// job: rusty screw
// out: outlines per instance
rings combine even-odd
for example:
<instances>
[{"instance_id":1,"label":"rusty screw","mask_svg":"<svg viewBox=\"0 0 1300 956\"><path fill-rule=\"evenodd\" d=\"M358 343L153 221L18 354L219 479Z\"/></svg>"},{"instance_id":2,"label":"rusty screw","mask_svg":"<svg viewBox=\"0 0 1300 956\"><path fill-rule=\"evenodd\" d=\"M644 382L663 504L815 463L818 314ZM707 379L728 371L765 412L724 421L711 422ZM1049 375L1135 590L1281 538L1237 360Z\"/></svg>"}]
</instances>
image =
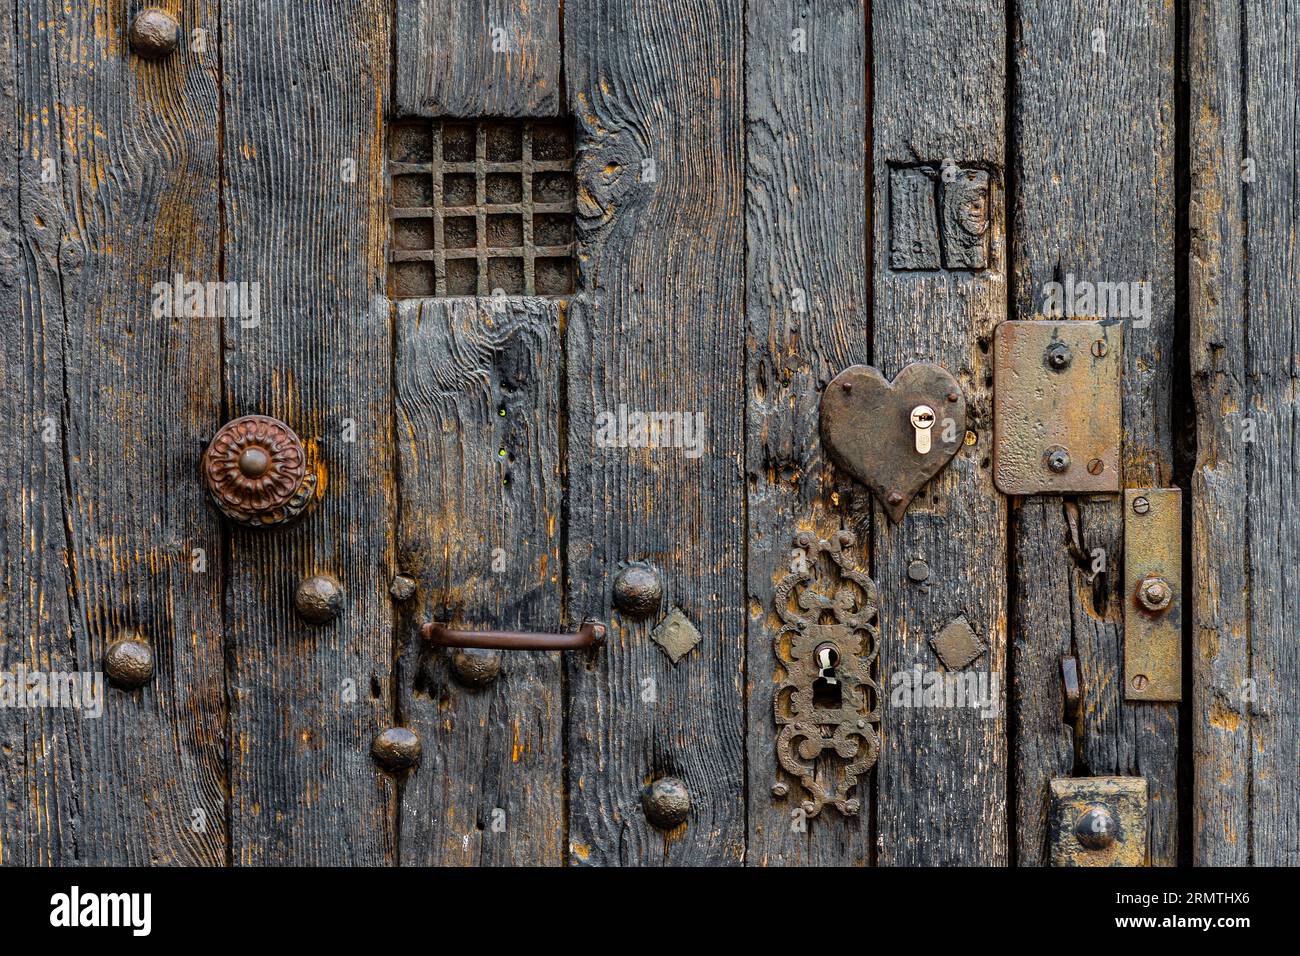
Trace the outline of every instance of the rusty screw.
<instances>
[{"instance_id":1,"label":"rusty screw","mask_svg":"<svg viewBox=\"0 0 1300 956\"><path fill-rule=\"evenodd\" d=\"M1116 837L1116 826L1114 818L1105 807L1095 806L1090 808L1077 819L1074 829L1074 834L1080 845L1090 850L1102 850L1112 845Z\"/></svg>"},{"instance_id":2,"label":"rusty screw","mask_svg":"<svg viewBox=\"0 0 1300 956\"><path fill-rule=\"evenodd\" d=\"M1140 605L1149 612L1161 612L1168 608L1172 601L1173 593L1172 588L1165 579L1157 577L1148 577L1139 584L1137 596Z\"/></svg>"},{"instance_id":3,"label":"rusty screw","mask_svg":"<svg viewBox=\"0 0 1300 956\"><path fill-rule=\"evenodd\" d=\"M1072 359L1072 354L1068 345L1063 342L1053 342L1047 349L1045 355L1047 366L1054 371L1063 371L1070 366Z\"/></svg>"},{"instance_id":4,"label":"rusty screw","mask_svg":"<svg viewBox=\"0 0 1300 956\"><path fill-rule=\"evenodd\" d=\"M1105 356L1108 351L1107 345L1104 339L1098 339L1093 342L1091 346L1091 352L1094 357L1100 358Z\"/></svg>"},{"instance_id":5,"label":"rusty screw","mask_svg":"<svg viewBox=\"0 0 1300 956\"><path fill-rule=\"evenodd\" d=\"M154 671L153 653L150 644L138 631L128 630L120 633L106 648L103 664L104 673L114 685L121 688L131 690L141 687L152 678Z\"/></svg>"},{"instance_id":6,"label":"rusty screw","mask_svg":"<svg viewBox=\"0 0 1300 956\"><path fill-rule=\"evenodd\" d=\"M343 606L343 592L341 584L336 578L330 575L316 575L303 580L296 591L294 599L295 607L302 618L309 623L319 625L327 624L337 617Z\"/></svg>"},{"instance_id":7,"label":"rusty screw","mask_svg":"<svg viewBox=\"0 0 1300 956\"><path fill-rule=\"evenodd\" d=\"M686 821L691 806L690 795L683 781L673 777L663 777L650 784L642 793L642 806L648 821L657 828L668 830L673 829Z\"/></svg>"},{"instance_id":8,"label":"rusty screw","mask_svg":"<svg viewBox=\"0 0 1300 956\"><path fill-rule=\"evenodd\" d=\"M622 568L615 577L613 584L613 600L616 607L625 615L635 618L643 618L651 615L658 611L662 597L662 586L660 574L654 567L644 563L632 563Z\"/></svg>"},{"instance_id":9,"label":"rusty screw","mask_svg":"<svg viewBox=\"0 0 1300 956\"><path fill-rule=\"evenodd\" d=\"M1047 456L1047 466L1053 473L1060 474L1068 470L1071 462L1070 455L1066 449L1057 447L1049 450Z\"/></svg>"},{"instance_id":10,"label":"rusty screw","mask_svg":"<svg viewBox=\"0 0 1300 956\"><path fill-rule=\"evenodd\" d=\"M1134 690L1141 692L1148 686L1149 681L1146 675L1142 674L1139 674L1134 676L1132 683Z\"/></svg>"},{"instance_id":11,"label":"rusty screw","mask_svg":"<svg viewBox=\"0 0 1300 956\"><path fill-rule=\"evenodd\" d=\"M1090 475L1099 475L1104 470L1104 463L1099 459L1094 458L1089 461L1087 466L1087 470Z\"/></svg>"},{"instance_id":12,"label":"rusty screw","mask_svg":"<svg viewBox=\"0 0 1300 956\"><path fill-rule=\"evenodd\" d=\"M1143 515L1148 513L1150 508L1150 503L1148 499L1144 497L1138 497L1133 500L1132 505L1133 509L1136 514Z\"/></svg>"},{"instance_id":13,"label":"rusty screw","mask_svg":"<svg viewBox=\"0 0 1300 956\"><path fill-rule=\"evenodd\" d=\"M373 739L371 751L372 757L379 766L390 773L399 773L417 765L420 761L422 749L420 737L415 732L403 727L395 727L384 730Z\"/></svg>"},{"instance_id":14,"label":"rusty screw","mask_svg":"<svg viewBox=\"0 0 1300 956\"><path fill-rule=\"evenodd\" d=\"M150 8L141 12L132 22L129 32L129 40L132 50L143 59L154 61L161 60L169 55L176 49L179 36L179 27L176 20L162 10L155 8Z\"/></svg>"}]
</instances>

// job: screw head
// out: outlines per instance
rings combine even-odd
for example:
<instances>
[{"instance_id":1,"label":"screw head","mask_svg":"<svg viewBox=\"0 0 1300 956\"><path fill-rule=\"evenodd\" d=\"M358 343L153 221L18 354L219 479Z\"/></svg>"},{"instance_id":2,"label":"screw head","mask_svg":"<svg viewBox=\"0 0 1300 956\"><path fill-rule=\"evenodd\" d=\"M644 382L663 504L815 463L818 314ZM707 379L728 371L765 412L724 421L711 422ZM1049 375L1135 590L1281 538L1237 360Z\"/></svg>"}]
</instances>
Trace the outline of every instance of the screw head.
<instances>
[{"instance_id":1,"label":"screw head","mask_svg":"<svg viewBox=\"0 0 1300 956\"><path fill-rule=\"evenodd\" d=\"M662 597L662 586L661 577L657 569L648 564L639 562L626 565L616 575L613 582L613 602L622 613L632 618L643 618L656 613L659 609Z\"/></svg>"},{"instance_id":2,"label":"screw head","mask_svg":"<svg viewBox=\"0 0 1300 956\"><path fill-rule=\"evenodd\" d=\"M908 578L914 582L923 582L927 580L930 572L928 565L924 560L916 559L909 563L907 570Z\"/></svg>"},{"instance_id":3,"label":"screw head","mask_svg":"<svg viewBox=\"0 0 1300 956\"><path fill-rule=\"evenodd\" d=\"M1094 357L1100 358L1105 356L1108 352L1108 348L1105 339L1096 339L1091 346L1091 352Z\"/></svg>"},{"instance_id":4,"label":"screw head","mask_svg":"<svg viewBox=\"0 0 1300 956\"><path fill-rule=\"evenodd\" d=\"M132 50L141 58L152 61L161 60L169 55L176 49L179 36L179 27L177 21L167 13L157 8L149 8L139 13L132 23L129 32L129 42Z\"/></svg>"},{"instance_id":5,"label":"screw head","mask_svg":"<svg viewBox=\"0 0 1300 956\"><path fill-rule=\"evenodd\" d=\"M1072 361L1072 354L1068 345L1063 342L1054 342L1047 347L1045 354L1045 360L1048 367L1054 371L1062 371L1069 367Z\"/></svg>"},{"instance_id":6,"label":"screw head","mask_svg":"<svg viewBox=\"0 0 1300 956\"><path fill-rule=\"evenodd\" d=\"M673 829L686 821L691 807L690 795L683 781L674 777L664 777L657 779L642 791L642 806L647 819L654 827L667 830Z\"/></svg>"},{"instance_id":7,"label":"screw head","mask_svg":"<svg viewBox=\"0 0 1300 956\"><path fill-rule=\"evenodd\" d=\"M1147 676L1143 674L1139 674L1134 676L1132 683L1134 689L1138 691L1143 691L1148 686L1149 680Z\"/></svg>"},{"instance_id":8,"label":"screw head","mask_svg":"<svg viewBox=\"0 0 1300 956\"><path fill-rule=\"evenodd\" d=\"M1112 845L1116 838L1116 823L1111 813L1104 807L1096 806L1088 809L1076 820L1074 834L1080 845L1091 850L1102 850Z\"/></svg>"},{"instance_id":9,"label":"screw head","mask_svg":"<svg viewBox=\"0 0 1300 956\"><path fill-rule=\"evenodd\" d=\"M501 666L501 656L498 651L478 648L458 648L453 651L451 662L453 672L459 683L474 690L490 685L499 675Z\"/></svg>"},{"instance_id":10,"label":"screw head","mask_svg":"<svg viewBox=\"0 0 1300 956\"><path fill-rule=\"evenodd\" d=\"M1173 592L1171 585L1164 578L1154 577L1148 577L1139 583L1137 595L1139 604L1148 611L1159 612L1168 608L1172 602Z\"/></svg>"},{"instance_id":11,"label":"screw head","mask_svg":"<svg viewBox=\"0 0 1300 956\"><path fill-rule=\"evenodd\" d=\"M129 630L119 633L107 646L103 662L105 676L116 686L123 689L131 690L141 687L153 677L154 663L151 645L138 631Z\"/></svg>"},{"instance_id":12,"label":"screw head","mask_svg":"<svg viewBox=\"0 0 1300 956\"><path fill-rule=\"evenodd\" d=\"M384 730L373 739L371 750L372 757L381 768L391 773L400 773L417 765L421 759L422 745L419 735L408 728L396 727Z\"/></svg>"},{"instance_id":13,"label":"screw head","mask_svg":"<svg viewBox=\"0 0 1300 956\"><path fill-rule=\"evenodd\" d=\"M1104 469L1104 463L1099 459L1094 458L1089 461L1087 465L1087 470L1090 475L1099 475Z\"/></svg>"},{"instance_id":14,"label":"screw head","mask_svg":"<svg viewBox=\"0 0 1300 956\"><path fill-rule=\"evenodd\" d=\"M1150 503L1148 499L1144 497L1138 497L1133 500L1132 505L1134 512L1139 515L1148 514L1150 507Z\"/></svg>"},{"instance_id":15,"label":"screw head","mask_svg":"<svg viewBox=\"0 0 1300 956\"><path fill-rule=\"evenodd\" d=\"M1046 454L1046 463L1049 470L1056 474L1060 474L1065 472L1069 469L1071 462L1070 456L1067 450L1061 447L1057 446L1049 449Z\"/></svg>"},{"instance_id":16,"label":"screw head","mask_svg":"<svg viewBox=\"0 0 1300 956\"><path fill-rule=\"evenodd\" d=\"M343 590L340 582L330 574L308 577L301 582L294 596L295 607L300 616L309 623L317 625L327 624L335 619L343 608Z\"/></svg>"}]
</instances>

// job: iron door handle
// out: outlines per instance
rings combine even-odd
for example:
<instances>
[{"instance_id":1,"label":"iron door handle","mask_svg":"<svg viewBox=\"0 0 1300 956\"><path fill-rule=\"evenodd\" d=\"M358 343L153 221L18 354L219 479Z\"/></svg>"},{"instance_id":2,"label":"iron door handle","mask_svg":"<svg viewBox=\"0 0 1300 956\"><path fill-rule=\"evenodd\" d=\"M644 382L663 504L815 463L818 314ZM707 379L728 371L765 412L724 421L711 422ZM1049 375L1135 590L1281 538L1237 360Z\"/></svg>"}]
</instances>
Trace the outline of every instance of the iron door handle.
<instances>
[{"instance_id":1,"label":"iron door handle","mask_svg":"<svg viewBox=\"0 0 1300 956\"><path fill-rule=\"evenodd\" d=\"M500 650L573 650L602 645L606 635L605 624L595 621L585 621L576 632L567 634L518 631L469 631L453 629L439 622L429 622L423 625L421 632L424 640L438 646Z\"/></svg>"}]
</instances>

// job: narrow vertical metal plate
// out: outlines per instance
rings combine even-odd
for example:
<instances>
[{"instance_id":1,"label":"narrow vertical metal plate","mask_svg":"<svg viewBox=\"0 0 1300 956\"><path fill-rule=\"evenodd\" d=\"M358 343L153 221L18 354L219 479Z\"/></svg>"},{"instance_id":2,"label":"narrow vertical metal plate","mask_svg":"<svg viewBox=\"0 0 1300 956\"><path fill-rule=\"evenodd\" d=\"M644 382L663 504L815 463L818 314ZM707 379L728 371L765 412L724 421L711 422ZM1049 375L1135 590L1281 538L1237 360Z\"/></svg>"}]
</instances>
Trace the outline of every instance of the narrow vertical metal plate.
<instances>
[{"instance_id":1,"label":"narrow vertical metal plate","mask_svg":"<svg viewBox=\"0 0 1300 956\"><path fill-rule=\"evenodd\" d=\"M1125 699L1140 701L1180 701L1182 697L1181 642L1183 607L1181 490L1175 489L1125 489L1124 498ZM1164 607L1159 606L1166 595L1169 599Z\"/></svg>"},{"instance_id":2,"label":"narrow vertical metal plate","mask_svg":"<svg viewBox=\"0 0 1300 956\"><path fill-rule=\"evenodd\" d=\"M1049 824L1050 863L1055 867L1139 867L1148 865L1148 782L1142 777L1094 777L1090 778L1058 778L1050 781L1051 800Z\"/></svg>"},{"instance_id":3,"label":"narrow vertical metal plate","mask_svg":"<svg viewBox=\"0 0 1300 956\"><path fill-rule=\"evenodd\" d=\"M1122 324L1120 320L1016 321L1004 321L995 332L994 433L994 477L996 488L1008 495L1060 494L1118 492L1120 488ZM1064 367L1052 367L1051 355L1065 356Z\"/></svg>"}]
</instances>

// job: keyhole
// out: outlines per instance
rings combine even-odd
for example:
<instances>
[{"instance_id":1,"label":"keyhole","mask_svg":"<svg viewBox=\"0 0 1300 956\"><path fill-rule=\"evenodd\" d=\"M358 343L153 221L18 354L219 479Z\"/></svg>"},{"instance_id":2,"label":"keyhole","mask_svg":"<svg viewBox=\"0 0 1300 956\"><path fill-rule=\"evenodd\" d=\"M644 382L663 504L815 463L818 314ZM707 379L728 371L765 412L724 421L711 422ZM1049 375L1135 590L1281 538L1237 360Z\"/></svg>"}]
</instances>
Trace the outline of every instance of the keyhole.
<instances>
[{"instance_id":1,"label":"keyhole","mask_svg":"<svg viewBox=\"0 0 1300 956\"><path fill-rule=\"evenodd\" d=\"M816 647L815 653L820 675L813 681L813 706L820 709L839 710L842 706L842 685L836 673L839 657L838 651L833 645L825 644Z\"/></svg>"}]
</instances>

